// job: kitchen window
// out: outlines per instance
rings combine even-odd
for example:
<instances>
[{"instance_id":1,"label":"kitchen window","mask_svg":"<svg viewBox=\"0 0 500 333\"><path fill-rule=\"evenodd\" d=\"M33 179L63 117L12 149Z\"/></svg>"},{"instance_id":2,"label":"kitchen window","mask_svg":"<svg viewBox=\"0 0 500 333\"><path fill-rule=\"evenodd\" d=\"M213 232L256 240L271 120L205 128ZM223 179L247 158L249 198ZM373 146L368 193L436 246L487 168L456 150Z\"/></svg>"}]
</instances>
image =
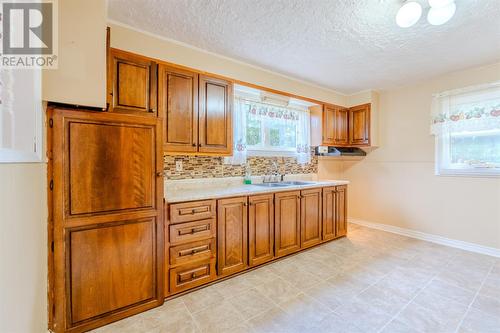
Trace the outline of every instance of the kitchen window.
<instances>
[{"instance_id":1,"label":"kitchen window","mask_svg":"<svg viewBox=\"0 0 500 333\"><path fill-rule=\"evenodd\" d=\"M245 164L247 156L255 156L272 157L281 156L296 157L298 162L302 164L309 163L311 158L310 141L310 115L307 107L278 105L244 97L236 96L234 102L233 123L234 139L233 156L224 161L229 164Z\"/></svg>"},{"instance_id":2,"label":"kitchen window","mask_svg":"<svg viewBox=\"0 0 500 333\"><path fill-rule=\"evenodd\" d=\"M433 112L431 130L436 137L436 174L441 175L500 176L500 83L486 85L447 92L434 96L433 105Z\"/></svg>"}]
</instances>

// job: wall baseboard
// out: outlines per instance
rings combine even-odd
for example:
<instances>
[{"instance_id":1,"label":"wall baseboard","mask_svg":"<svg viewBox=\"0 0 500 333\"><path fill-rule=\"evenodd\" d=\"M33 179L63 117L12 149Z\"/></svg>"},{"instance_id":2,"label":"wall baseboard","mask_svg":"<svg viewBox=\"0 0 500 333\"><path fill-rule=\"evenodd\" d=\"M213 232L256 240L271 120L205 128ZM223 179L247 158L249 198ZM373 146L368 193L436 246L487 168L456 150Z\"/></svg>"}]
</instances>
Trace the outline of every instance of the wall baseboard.
<instances>
[{"instance_id":1,"label":"wall baseboard","mask_svg":"<svg viewBox=\"0 0 500 333\"><path fill-rule=\"evenodd\" d=\"M431 242L464 250L478 253L492 256L500 258L500 249L480 245L463 241L451 239L444 237L413 230L384 224L367 221L353 218L349 218L347 222L367 227L401 235Z\"/></svg>"}]
</instances>

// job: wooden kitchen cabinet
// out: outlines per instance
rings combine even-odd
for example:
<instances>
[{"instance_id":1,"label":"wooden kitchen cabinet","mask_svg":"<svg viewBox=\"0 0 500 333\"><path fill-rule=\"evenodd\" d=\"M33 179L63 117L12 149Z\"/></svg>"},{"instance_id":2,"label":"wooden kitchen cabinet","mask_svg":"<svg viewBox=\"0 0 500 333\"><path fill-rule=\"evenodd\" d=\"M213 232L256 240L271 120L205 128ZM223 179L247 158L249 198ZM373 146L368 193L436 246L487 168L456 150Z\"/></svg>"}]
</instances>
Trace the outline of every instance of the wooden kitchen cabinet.
<instances>
[{"instance_id":1,"label":"wooden kitchen cabinet","mask_svg":"<svg viewBox=\"0 0 500 333\"><path fill-rule=\"evenodd\" d=\"M322 231L322 237L323 241L330 240L336 238L337 228L336 224L337 214L337 192L336 187L328 187L323 189L323 200Z\"/></svg>"},{"instance_id":2,"label":"wooden kitchen cabinet","mask_svg":"<svg viewBox=\"0 0 500 333\"><path fill-rule=\"evenodd\" d=\"M336 186L336 203L337 207L336 214L336 237L346 236L347 232L347 186Z\"/></svg>"},{"instance_id":3,"label":"wooden kitchen cabinet","mask_svg":"<svg viewBox=\"0 0 500 333\"><path fill-rule=\"evenodd\" d=\"M198 134L199 144L198 151L201 153L210 153L222 155L230 155L232 152L233 133L232 126L233 87L231 82L205 75L201 75L199 79L199 130Z\"/></svg>"},{"instance_id":4,"label":"wooden kitchen cabinet","mask_svg":"<svg viewBox=\"0 0 500 333\"><path fill-rule=\"evenodd\" d=\"M300 191L293 191L289 192L280 192L275 194L275 256L280 257L300 250L301 242L301 234L300 229L301 221L300 210Z\"/></svg>"},{"instance_id":5,"label":"wooden kitchen cabinet","mask_svg":"<svg viewBox=\"0 0 500 333\"><path fill-rule=\"evenodd\" d=\"M332 146L366 146L370 145L370 115L371 103L361 105L348 108L325 104L323 108L323 120L322 124L323 138L322 144Z\"/></svg>"},{"instance_id":6,"label":"wooden kitchen cabinet","mask_svg":"<svg viewBox=\"0 0 500 333\"><path fill-rule=\"evenodd\" d=\"M53 251L49 251L49 263L50 309L53 320L51 329L56 332L80 332L89 330L160 305L164 299L164 233L162 208L163 198L163 157L161 143L161 123L156 117L48 108L49 166L49 205L52 218L49 222L49 239L53 240Z\"/></svg>"},{"instance_id":7,"label":"wooden kitchen cabinet","mask_svg":"<svg viewBox=\"0 0 500 333\"><path fill-rule=\"evenodd\" d=\"M370 145L370 116L371 104L364 104L357 106L349 108L349 145Z\"/></svg>"},{"instance_id":8,"label":"wooden kitchen cabinet","mask_svg":"<svg viewBox=\"0 0 500 333\"><path fill-rule=\"evenodd\" d=\"M317 188L315 189L305 190L301 191L301 204L300 208L301 216L301 247L305 248L321 243L322 217L322 188Z\"/></svg>"},{"instance_id":9,"label":"wooden kitchen cabinet","mask_svg":"<svg viewBox=\"0 0 500 333\"><path fill-rule=\"evenodd\" d=\"M114 49L110 49L108 63L108 77L107 88L108 112L140 114L145 115L158 116L157 107L157 64L149 59L138 55L134 55L129 53Z\"/></svg>"},{"instance_id":10,"label":"wooden kitchen cabinet","mask_svg":"<svg viewBox=\"0 0 500 333\"><path fill-rule=\"evenodd\" d=\"M217 249L217 271L219 276L229 275L243 270L248 267L248 220L247 197L236 197L238 198L220 199L217 203L217 240L218 244Z\"/></svg>"},{"instance_id":11,"label":"wooden kitchen cabinet","mask_svg":"<svg viewBox=\"0 0 500 333\"><path fill-rule=\"evenodd\" d=\"M335 109L335 130L334 145L340 146L349 144L349 110L345 108L339 108L341 107Z\"/></svg>"},{"instance_id":12,"label":"wooden kitchen cabinet","mask_svg":"<svg viewBox=\"0 0 500 333\"><path fill-rule=\"evenodd\" d=\"M198 74L194 72L164 65L160 65L158 73L158 88L159 86L158 102L160 114L163 118L163 123L164 135L163 142L165 151L176 152L198 152Z\"/></svg>"},{"instance_id":13,"label":"wooden kitchen cabinet","mask_svg":"<svg viewBox=\"0 0 500 333\"><path fill-rule=\"evenodd\" d=\"M273 259L274 255L274 213L273 194L268 194L266 195L258 195L249 197L249 221L248 228L249 232L248 236L249 240L249 266L255 266L261 264Z\"/></svg>"}]
</instances>

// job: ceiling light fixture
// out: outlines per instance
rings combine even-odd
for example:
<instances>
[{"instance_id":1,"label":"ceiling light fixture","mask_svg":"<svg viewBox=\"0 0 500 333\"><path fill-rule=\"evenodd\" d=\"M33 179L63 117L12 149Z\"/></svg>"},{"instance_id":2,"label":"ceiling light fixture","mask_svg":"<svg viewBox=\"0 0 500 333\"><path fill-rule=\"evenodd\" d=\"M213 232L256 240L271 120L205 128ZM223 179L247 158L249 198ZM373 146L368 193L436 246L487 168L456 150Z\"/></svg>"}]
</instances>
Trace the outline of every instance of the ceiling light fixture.
<instances>
[{"instance_id":1,"label":"ceiling light fixture","mask_svg":"<svg viewBox=\"0 0 500 333\"><path fill-rule=\"evenodd\" d=\"M417 2L411 1L404 4L399 10L396 17L396 22L400 27L405 28L412 26L417 23L420 18L422 14L422 6Z\"/></svg>"},{"instance_id":2,"label":"ceiling light fixture","mask_svg":"<svg viewBox=\"0 0 500 333\"><path fill-rule=\"evenodd\" d=\"M432 25L438 26L443 24L449 21L454 15L456 11L456 5L454 1L452 1L440 7L432 6L429 11L427 17L427 21ZM429 0L429 4L434 1ZM445 2L444 0L440 2Z\"/></svg>"}]
</instances>

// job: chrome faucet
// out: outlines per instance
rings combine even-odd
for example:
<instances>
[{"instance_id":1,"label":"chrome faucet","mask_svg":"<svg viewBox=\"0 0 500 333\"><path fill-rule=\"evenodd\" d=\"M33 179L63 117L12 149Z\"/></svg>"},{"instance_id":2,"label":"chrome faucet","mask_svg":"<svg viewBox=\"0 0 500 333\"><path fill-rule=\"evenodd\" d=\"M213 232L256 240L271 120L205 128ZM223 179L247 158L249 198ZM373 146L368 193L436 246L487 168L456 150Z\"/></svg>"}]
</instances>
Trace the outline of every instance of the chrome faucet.
<instances>
[{"instance_id":1,"label":"chrome faucet","mask_svg":"<svg viewBox=\"0 0 500 333\"><path fill-rule=\"evenodd\" d=\"M271 174L263 176L263 183L267 183L282 182L284 179L285 174L280 174L279 171L279 167L277 161L274 160L272 163L272 169Z\"/></svg>"}]
</instances>

